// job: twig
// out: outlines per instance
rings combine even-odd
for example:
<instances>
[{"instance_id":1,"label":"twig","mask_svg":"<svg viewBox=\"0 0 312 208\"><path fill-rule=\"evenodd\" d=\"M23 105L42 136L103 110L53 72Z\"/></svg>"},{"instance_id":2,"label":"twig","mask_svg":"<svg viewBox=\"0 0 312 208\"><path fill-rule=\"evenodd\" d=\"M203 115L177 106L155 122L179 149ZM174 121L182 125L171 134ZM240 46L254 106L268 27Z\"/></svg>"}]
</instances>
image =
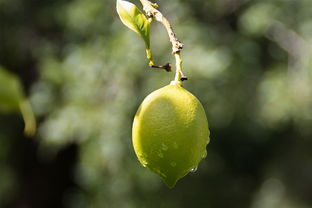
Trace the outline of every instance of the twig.
<instances>
[{"instance_id":1,"label":"twig","mask_svg":"<svg viewBox=\"0 0 312 208\"><path fill-rule=\"evenodd\" d=\"M157 10L158 6L157 4L153 3L148 0L140 0L143 6L143 9L148 17L152 17L153 18L157 21L162 23L166 29L171 43L172 43L172 55L173 53L176 59L176 72L175 81L180 81L187 80L187 78L183 75L182 70L182 62L180 53L183 48L183 43L178 40L169 21L167 20L159 10Z\"/></svg>"},{"instance_id":2,"label":"twig","mask_svg":"<svg viewBox=\"0 0 312 208\"><path fill-rule=\"evenodd\" d=\"M164 65L151 65L152 68L164 69L168 72L171 72L171 65L172 64L168 63Z\"/></svg>"}]
</instances>

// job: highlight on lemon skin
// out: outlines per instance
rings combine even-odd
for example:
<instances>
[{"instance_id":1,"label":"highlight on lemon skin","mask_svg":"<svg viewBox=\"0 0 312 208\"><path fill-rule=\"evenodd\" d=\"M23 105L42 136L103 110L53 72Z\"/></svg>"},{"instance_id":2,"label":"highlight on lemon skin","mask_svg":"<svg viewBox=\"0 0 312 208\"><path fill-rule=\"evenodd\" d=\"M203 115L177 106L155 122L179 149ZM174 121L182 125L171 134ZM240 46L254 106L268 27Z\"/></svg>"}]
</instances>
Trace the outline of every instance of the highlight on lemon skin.
<instances>
[{"instance_id":1,"label":"highlight on lemon skin","mask_svg":"<svg viewBox=\"0 0 312 208\"><path fill-rule=\"evenodd\" d=\"M134 118L132 136L133 144L135 152L141 164L160 176L166 185L171 188L175 186L176 182L198 166L199 162L207 155L206 146L209 142L209 133L208 124L204 109L197 98L177 83L173 83L155 91L146 97L140 106Z\"/></svg>"}]
</instances>

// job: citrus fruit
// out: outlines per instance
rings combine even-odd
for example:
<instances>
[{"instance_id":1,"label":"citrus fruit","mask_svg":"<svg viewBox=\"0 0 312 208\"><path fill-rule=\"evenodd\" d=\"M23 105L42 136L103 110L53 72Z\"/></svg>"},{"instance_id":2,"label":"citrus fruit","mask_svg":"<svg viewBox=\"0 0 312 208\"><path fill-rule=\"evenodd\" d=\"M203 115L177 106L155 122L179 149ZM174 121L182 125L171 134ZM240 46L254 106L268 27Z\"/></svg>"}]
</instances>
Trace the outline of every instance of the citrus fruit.
<instances>
[{"instance_id":1,"label":"citrus fruit","mask_svg":"<svg viewBox=\"0 0 312 208\"><path fill-rule=\"evenodd\" d=\"M153 92L144 99L137 112L134 119L132 133L133 146L136 154L141 164L160 176L168 187L172 188L180 178L184 177L189 172L196 169L199 162L207 155L206 146L209 141L209 133L208 124L204 109L200 102L196 97L186 90L178 83L172 82L171 84L164 87Z\"/></svg>"}]
</instances>

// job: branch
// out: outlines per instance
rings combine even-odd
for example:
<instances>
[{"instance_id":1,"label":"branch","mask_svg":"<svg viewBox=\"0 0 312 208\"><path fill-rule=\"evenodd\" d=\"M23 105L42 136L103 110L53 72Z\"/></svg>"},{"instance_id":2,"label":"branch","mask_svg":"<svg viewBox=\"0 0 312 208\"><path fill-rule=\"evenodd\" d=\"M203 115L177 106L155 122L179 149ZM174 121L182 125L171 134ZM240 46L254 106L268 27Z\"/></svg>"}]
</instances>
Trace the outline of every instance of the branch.
<instances>
[{"instance_id":1,"label":"branch","mask_svg":"<svg viewBox=\"0 0 312 208\"><path fill-rule=\"evenodd\" d=\"M175 54L179 52L183 49L183 43L178 40L175 34L171 25L168 20L164 17L162 13L158 10L155 8L158 8L158 5L150 2L151 1L145 0L140 0L143 6L143 10L144 10L148 17L152 17L157 21L162 23L166 29L168 33L170 40L170 41L172 44L172 53Z\"/></svg>"},{"instance_id":2,"label":"branch","mask_svg":"<svg viewBox=\"0 0 312 208\"><path fill-rule=\"evenodd\" d=\"M162 23L167 31L170 41L172 45L172 54L174 54L176 61L176 73L175 80L173 81L177 82L187 80L187 77L183 75L182 70L182 61L180 53L183 48L183 43L178 40L169 21L167 20L159 10L157 10L158 6L157 4L153 3L152 3L148 0L140 0L143 6L143 9L148 17L154 18L158 22Z\"/></svg>"}]
</instances>

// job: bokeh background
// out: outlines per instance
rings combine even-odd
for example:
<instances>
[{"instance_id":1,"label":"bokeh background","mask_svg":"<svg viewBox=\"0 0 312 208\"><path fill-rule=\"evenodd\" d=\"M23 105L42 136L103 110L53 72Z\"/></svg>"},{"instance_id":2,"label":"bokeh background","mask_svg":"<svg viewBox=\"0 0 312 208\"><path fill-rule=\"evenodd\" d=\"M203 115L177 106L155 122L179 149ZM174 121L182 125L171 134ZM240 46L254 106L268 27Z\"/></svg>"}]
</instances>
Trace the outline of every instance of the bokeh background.
<instances>
[{"instance_id":1,"label":"bokeh background","mask_svg":"<svg viewBox=\"0 0 312 208\"><path fill-rule=\"evenodd\" d=\"M178 37L185 45L183 52L184 70L189 79L183 86L197 96L206 110L211 132L211 141L208 147L208 156L200 164L197 171L180 180L174 189L167 189L159 177L142 167L136 159L131 142L131 130L132 120L137 108L146 95L170 82L175 74L149 69L145 57L144 43L138 36L123 25L116 14L115 0L0 0L0 65L18 77L31 104L38 122L38 130L35 136L29 138L23 135L24 124L21 115L17 112L0 111L0 207L27 208L174 208L189 207L230 208L312 208L312 49L312 0L185 0L157 1L161 10L173 24ZM159 64L174 63L166 33L162 26L156 23L152 27L152 50ZM141 7L139 1L131 1ZM2 90L7 88L0 82Z\"/></svg>"}]
</instances>

